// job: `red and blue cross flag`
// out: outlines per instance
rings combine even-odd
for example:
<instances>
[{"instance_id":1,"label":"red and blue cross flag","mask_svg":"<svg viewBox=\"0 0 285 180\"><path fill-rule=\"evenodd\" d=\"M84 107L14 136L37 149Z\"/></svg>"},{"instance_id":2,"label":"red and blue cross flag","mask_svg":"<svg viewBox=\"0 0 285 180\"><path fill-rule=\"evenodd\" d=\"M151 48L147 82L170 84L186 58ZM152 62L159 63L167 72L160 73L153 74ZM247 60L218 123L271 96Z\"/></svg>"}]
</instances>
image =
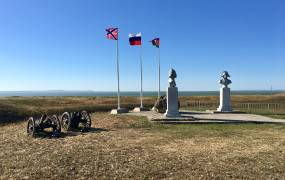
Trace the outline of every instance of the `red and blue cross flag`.
<instances>
[{"instance_id":1,"label":"red and blue cross flag","mask_svg":"<svg viewBox=\"0 0 285 180\"><path fill-rule=\"evenodd\" d=\"M140 46L142 44L141 41L141 33L139 33L135 35L133 34L129 34L129 39L130 45L135 46Z\"/></svg>"},{"instance_id":2,"label":"red and blue cross flag","mask_svg":"<svg viewBox=\"0 0 285 180\"><path fill-rule=\"evenodd\" d=\"M118 40L118 28L110 28L106 29L107 33L106 36L108 39L117 40Z\"/></svg>"},{"instance_id":3,"label":"red and blue cross flag","mask_svg":"<svg viewBox=\"0 0 285 180\"><path fill-rule=\"evenodd\" d=\"M160 45L160 39L158 38L156 38L151 41L152 45L157 47L158 49Z\"/></svg>"}]
</instances>

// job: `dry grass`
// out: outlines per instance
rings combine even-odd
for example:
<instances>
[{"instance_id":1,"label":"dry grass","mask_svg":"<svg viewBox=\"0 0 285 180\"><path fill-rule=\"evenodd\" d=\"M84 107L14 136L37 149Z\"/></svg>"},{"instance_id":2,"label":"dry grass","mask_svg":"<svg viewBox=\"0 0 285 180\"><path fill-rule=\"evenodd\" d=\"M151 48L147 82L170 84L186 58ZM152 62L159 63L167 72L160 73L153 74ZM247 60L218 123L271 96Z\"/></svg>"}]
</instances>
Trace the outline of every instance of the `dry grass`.
<instances>
[{"instance_id":1,"label":"dry grass","mask_svg":"<svg viewBox=\"0 0 285 180\"><path fill-rule=\"evenodd\" d=\"M0 179L48 179L117 179L184 179L199 178L206 179L226 179L230 178L251 179L283 179L285 175L285 126L277 125L256 125L252 124L228 125L159 125L153 124L142 118L127 116L113 116L106 113L96 113L93 117L93 129L88 133L64 133L62 138L56 139L27 137L25 131L26 122L2 124L0 128Z\"/></svg>"},{"instance_id":2,"label":"dry grass","mask_svg":"<svg viewBox=\"0 0 285 180\"><path fill-rule=\"evenodd\" d=\"M285 103L285 95L283 94L278 94L274 95L232 95L231 98L233 104L236 103ZM219 97L217 96L189 96L185 97L181 97L180 99L182 102L182 103L186 101L201 101L209 103L214 103L219 102Z\"/></svg>"},{"instance_id":3,"label":"dry grass","mask_svg":"<svg viewBox=\"0 0 285 180\"><path fill-rule=\"evenodd\" d=\"M42 113L48 113L50 114L55 113L59 114L65 111L79 111L84 109L90 112L109 111L117 106L117 101L116 97L7 97L3 98L3 96L0 100L0 122L6 120L10 121L13 120L17 120L26 118L32 115L38 115ZM236 103L285 103L285 97L282 93L278 95L261 95L257 96L253 95L233 96L232 97L233 106ZM210 103L218 103L218 96L185 96L180 98L182 108L187 108L186 102L193 101L200 101ZM139 105L140 102L139 97L122 97L122 107L126 107L131 109ZM157 97L144 97L144 105L147 107L152 107Z\"/></svg>"},{"instance_id":4,"label":"dry grass","mask_svg":"<svg viewBox=\"0 0 285 180\"><path fill-rule=\"evenodd\" d=\"M68 111L77 111L86 110L90 112L105 111L109 111L117 106L117 97L5 97L0 99L0 122L6 121L17 120L37 115L44 113L52 114L53 113L59 114ZM122 107L133 108L139 105L139 97L122 97ZM155 97L144 97L144 103L146 107L151 107L155 101Z\"/></svg>"}]
</instances>

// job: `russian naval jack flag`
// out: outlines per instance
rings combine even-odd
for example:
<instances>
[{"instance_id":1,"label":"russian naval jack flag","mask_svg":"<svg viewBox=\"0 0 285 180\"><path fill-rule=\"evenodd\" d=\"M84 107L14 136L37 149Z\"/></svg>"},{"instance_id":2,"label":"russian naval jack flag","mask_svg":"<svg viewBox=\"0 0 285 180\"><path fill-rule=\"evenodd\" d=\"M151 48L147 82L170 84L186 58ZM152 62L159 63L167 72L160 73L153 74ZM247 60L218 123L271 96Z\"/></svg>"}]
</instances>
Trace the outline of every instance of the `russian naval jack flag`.
<instances>
[{"instance_id":1,"label":"russian naval jack flag","mask_svg":"<svg viewBox=\"0 0 285 180\"><path fill-rule=\"evenodd\" d=\"M120 88L119 67L119 51L118 34L118 28L109 28L105 30L107 32L106 37L108 39L115 40L116 42L117 49L116 47L117 60L116 65L117 63L117 99L118 97L117 104L118 102L117 110L121 109L120 106Z\"/></svg>"},{"instance_id":2,"label":"russian naval jack flag","mask_svg":"<svg viewBox=\"0 0 285 180\"><path fill-rule=\"evenodd\" d=\"M107 33L106 36L109 40L110 39L114 40L118 40L118 28L109 28L107 29L106 30Z\"/></svg>"},{"instance_id":3,"label":"russian naval jack flag","mask_svg":"<svg viewBox=\"0 0 285 180\"><path fill-rule=\"evenodd\" d=\"M140 46L141 44L141 33L139 33L135 35L133 34L129 34L129 39L130 45L135 46Z\"/></svg>"}]
</instances>

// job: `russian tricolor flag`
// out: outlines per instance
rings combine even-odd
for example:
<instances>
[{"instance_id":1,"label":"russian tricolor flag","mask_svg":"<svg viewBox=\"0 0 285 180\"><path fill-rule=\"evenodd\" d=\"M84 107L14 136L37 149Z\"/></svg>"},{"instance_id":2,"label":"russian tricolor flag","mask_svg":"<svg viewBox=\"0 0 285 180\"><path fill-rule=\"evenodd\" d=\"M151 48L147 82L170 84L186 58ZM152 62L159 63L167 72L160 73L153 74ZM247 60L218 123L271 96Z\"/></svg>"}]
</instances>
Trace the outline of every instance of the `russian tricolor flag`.
<instances>
[{"instance_id":1,"label":"russian tricolor flag","mask_svg":"<svg viewBox=\"0 0 285 180\"><path fill-rule=\"evenodd\" d=\"M141 33L139 33L135 35L133 34L129 34L129 39L130 45L135 46L140 46L141 44Z\"/></svg>"}]
</instances>

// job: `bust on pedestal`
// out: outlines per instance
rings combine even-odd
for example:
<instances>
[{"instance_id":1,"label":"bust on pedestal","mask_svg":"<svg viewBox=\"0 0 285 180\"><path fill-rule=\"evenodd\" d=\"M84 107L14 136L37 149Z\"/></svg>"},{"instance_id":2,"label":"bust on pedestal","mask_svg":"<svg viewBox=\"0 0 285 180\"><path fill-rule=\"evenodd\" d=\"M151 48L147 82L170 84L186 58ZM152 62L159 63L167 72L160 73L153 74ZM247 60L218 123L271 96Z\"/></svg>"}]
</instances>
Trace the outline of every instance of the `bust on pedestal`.
<instances>
[{"instance_id":1,"label":"bust on pedestal","mask_svg":"<svg viewBox=\"0 0 285 180\"><path fill-rule=\"evenodd\" d=\"M163 114L167 117L178 117L180 116L178 102L178 88L176 87L175 78L177 78L177 75L175 70L174 69L170 69L169 74L169 87L167 89L167 109L165 114Z\"/></svg>"},{"instance_id":2,"label":"bust on pedestal","mask_svg":"<svg viewBox=\"0 0 285 180\"><path fill-rule=\"evenodd\" d=\"M232 83L231 80L228 79L230 76L228 72L226 71L224 71L221 76L220 83L223 86L220 89L220 104L218 108L217 109L218 112L229 112L233 111L232 109L230 93L230 88L227 86Z\"/></svg>"}]
</instances>

